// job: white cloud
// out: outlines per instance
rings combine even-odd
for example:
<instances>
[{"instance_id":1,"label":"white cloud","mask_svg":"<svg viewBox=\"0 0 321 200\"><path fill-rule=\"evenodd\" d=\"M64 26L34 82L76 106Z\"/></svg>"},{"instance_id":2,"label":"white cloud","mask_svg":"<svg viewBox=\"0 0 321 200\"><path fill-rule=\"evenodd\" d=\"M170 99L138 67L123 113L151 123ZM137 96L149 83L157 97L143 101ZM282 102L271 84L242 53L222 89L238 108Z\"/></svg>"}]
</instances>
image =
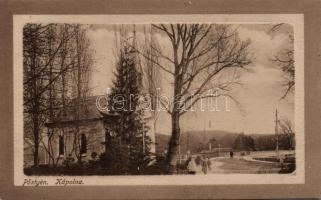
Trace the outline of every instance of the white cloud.
<instances>
[{"instance_id":1,"label":"white cloud","mask_svg":"<svg viewBox=\"0 0 321 200\"><path fill-rule=\"evenodd\" d=\"M252 42L250 46L250 50L254 53L255 61L261 64L265 64L266 65L271 64L270 58L271 60L281 49L282 48L287 45L288 37L286 34L278 34L273 37L269 35L265 32L264 31L252 30L242 27L241 26L238 30L240 38L243 40L250 39Z\"/></svg>"}]
</instances>

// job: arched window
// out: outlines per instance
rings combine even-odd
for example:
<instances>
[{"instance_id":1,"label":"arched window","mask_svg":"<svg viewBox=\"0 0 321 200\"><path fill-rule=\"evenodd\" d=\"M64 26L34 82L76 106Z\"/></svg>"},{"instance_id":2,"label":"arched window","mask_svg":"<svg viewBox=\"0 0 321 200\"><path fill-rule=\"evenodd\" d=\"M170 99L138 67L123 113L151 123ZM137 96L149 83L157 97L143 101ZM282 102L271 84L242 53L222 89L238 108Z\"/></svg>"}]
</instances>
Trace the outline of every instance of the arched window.
<instances>
[{"instance_id":1,"label":"arched window","mask_svg":"<svg viewBox=\"0 0 321 200\"><path fill-rule=\"evenodd\" d=\"M87 152L87 143L85 134L81 134L81 143L80 154L86 154Z\"/></svg>"},{"instance_id":2,"label":"arched window","mask_svg":"<svg viewBox=\"0 0 321 200\"><path fill-rule=\"evenodd\" d=\"M64 155L64 139L62 135L60 136L59 137L59 155Z\"/></svg>"}]
</instances>

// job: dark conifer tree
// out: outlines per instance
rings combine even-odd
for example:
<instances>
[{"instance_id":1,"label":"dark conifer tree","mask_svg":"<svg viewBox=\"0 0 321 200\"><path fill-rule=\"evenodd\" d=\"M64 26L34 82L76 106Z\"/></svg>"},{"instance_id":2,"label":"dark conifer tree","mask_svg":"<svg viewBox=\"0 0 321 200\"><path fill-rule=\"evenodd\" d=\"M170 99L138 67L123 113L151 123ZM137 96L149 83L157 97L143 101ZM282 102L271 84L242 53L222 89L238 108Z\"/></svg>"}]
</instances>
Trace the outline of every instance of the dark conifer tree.
<instances>
[{"instance_id":1,"label":"dark conifer tree","mask_svg":"<svg viewBox=\"0 0 321 200\"><path fill-rule=\"evenodd\" d=\"M140 100L142 76L140 72L138 72L136 52L135 52L134 48L128 45L124 45L121 49L118 62L116 67L115 78L110 96L108 98L108 106L110 113L117 116L115 119L115 123L108 127L109 137L106 141L110 147L106 151L106 157L112 168L116 167L115 171L122 173L139 174L143 172L150 162L151 155L150 150L151 139L146 134L149 128L146 124L144 117L144 111L140 107Z\"/></svg>"}]
</instances>

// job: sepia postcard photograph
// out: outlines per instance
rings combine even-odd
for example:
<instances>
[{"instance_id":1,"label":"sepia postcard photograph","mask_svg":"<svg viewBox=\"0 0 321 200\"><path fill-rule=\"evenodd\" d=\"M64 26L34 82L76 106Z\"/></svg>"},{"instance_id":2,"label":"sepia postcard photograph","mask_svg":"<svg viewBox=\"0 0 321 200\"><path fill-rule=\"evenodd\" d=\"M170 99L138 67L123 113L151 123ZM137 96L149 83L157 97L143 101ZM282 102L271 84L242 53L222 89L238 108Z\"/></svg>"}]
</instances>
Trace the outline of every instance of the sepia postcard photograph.
<instances>
[{"instance_id":1,"label":"sepia postcard photograph","mask_svg":"<svg viewBox=\"0 0 321 200\"><path fill-rule=\"evenodd\" d=\"M275 184L301 184L305 183L304 130L304 23L302 14L229 14L203 15L13 15L14 90L14 185L21 186L154 185Z\"/></svg>"}]
</instances>

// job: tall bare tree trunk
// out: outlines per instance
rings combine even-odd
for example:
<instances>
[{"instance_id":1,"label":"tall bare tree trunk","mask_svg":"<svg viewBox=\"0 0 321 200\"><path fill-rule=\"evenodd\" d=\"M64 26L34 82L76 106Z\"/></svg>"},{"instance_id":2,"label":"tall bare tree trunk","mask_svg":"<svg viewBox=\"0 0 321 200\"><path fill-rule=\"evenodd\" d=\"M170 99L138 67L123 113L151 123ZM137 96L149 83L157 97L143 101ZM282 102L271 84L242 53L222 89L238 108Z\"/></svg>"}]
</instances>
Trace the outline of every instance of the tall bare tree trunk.
<instances>
[{"instance_id":1,"label":"tall bare tree trunk","mask_svg":"<svg viewBox=\"0 0 321 200\"><path fill-rule=\"evenodd\" d=\"M39 126L39 104L37 100L35 103L33 117L33 126L34 132L33 130L34 138L34 165L36 168L39 164L39 155L38 157L39 151L39 133L40 135ZM35 91L37 91L36 88Z\"/></svg>"},{"instance_id":2,"label":"tall bare tree trunk","mask_svg":"<svg viewBox=\"0 0 321 200\"><path fill-rule=\"evenodd\" d=\"M39 100L37 97L35 100L34 102L33 117L33 125L34 143L34 153L33 151L34 157L34 166L37 167L39 163L39 155L38 157L39 151ZM32 66L33 66L32 70L34 77L36 74L36 48L35 50L36 46L35 44L33 47L33 52L34 54L32 60ZM34 79L32 80L33 88L33 93L35 94L34 96L36 97L38 96L37 81L38 80Z\"/></svg>"},{"instance_id":3,"label":"tall bare tree trunk","mask_svg":"<svg viewBox=\"0 0 321 200\"><path fill-rule=\"evenodd\" d=\"M34 165L36 168L39 164L38 151L39 153L39 136L38 121L37 117L34 118L36 118L34 122L34 137L35 141L34 148Z\"/></svg>"},{"instance_id":4,"label":"tall bare tree trunk","mask_svg":"<svg viewBox=\"0 0 321 200\"><path fill-rule=\"evenodd\" d=\"M179 144L180 133L179 114L180 113L177 112L173 113L171 118L172 122L172 133L169 145L167 156L168 169L167 169L169 174L172 174L176 172L176 167L177 155Z\"/></svg>"}]
</instances>

